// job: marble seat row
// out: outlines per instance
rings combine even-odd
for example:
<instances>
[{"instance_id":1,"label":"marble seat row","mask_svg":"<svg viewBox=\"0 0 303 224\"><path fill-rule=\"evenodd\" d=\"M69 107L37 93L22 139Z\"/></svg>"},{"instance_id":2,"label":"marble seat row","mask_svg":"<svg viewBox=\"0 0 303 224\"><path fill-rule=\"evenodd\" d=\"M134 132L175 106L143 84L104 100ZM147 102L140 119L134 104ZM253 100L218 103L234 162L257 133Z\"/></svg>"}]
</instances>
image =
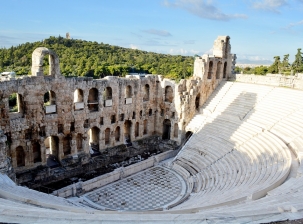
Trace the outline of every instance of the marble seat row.
<instances>
[{"instance_id":1,"label":"marble seat row","mask_svg":"<svg viewBox=\"0 0 303 224\"><path fill-rule=\"evenodd\" d=\"M67 199L47 194L46 194L17 185L11 181L8 181L9 178L6 175L0 174L0 197L3 198L24 202L31 204L48 208L52 208L71 211L79 211L85 209L80 207L82 205L73 203Z\"/></svg>"},{"instance_id":2,"label":"marble seat row","mask_svg":"<svg viewBox=\"0 0 303 224\"><path fill-rule=\"evenodd\" d=\"M272 99L273 92L275 92L275 88L266 86L258 87L245 84L241 85L233 84L220 89L225 89L224 94L214 95L202 108L210 112L204 114L206 118L201 128L192 137L189 142L176 159L178 165L186 169L190 167L196 172L189 171L190 174L195 176L196 186L193 194L188 201L178 206L176 209L194 208L196 206L206 206L210 204L209 201L214 201L218 203L242 197L256 199L264 196L266 192L281 184L286 178L290 171L291 163L291 157L290 152L285 143L271 133L266 131L266 127L271 127L275 122L280 121L285 117L285 112L279 104ZM261 122L266 125L255 125L250 116L260 116L263 112ZM293 103L289 103L290 107L287 111L286 114L297 109L297 105ZM300 127L294 125L292 128L293 132L301 133ZM232 118L240 115L238 114L245 114L245 120ZM277 109L273 117L270 113L270 106ZM297 117L301 117L300 110L297 110ZM263 108L257 105L263 103ZM233 116L226 116L226 112Z\"/></svg>"},{"instance_id":3,"label":"marble seat row","mask_svg":"<svg viewBox=\"0 0 303 224\"><path fill-rule=\"evenodd\" d=\"M22 200L14 197L0 198L0 221L6 222L5 217L14 219L14 211L18 211L21 217L29 223L40 223L55 216L58 223L117 222L122 221L131 223L144 222L156 223L197 222L232 223L261 223L290 218L302 218L303 210L302 196L303 178L303 150L302 115L303 101L297 100L303 98L303 92L282 88L240 83L222 82L202 108L186 129L194 132L190 139L173 161L170 168L180 174L187 182L187 195L167 211L157 212L120 212L88 211L76 205L69 205L52 198L47 198L50 204L59 204L55 207L44 204L44 197L33 196L34 200L42 200L42 203L25 202L24 198L29 199L31 195L26 198L27 191L22 191L15 187L12 182L0 176L0 180L10 194L22 195ZM286 179L291 169L291 148L299 162L299 167L294 177ZM21 220L16 217L16 222Z\"/></svg>"}]
</instances>

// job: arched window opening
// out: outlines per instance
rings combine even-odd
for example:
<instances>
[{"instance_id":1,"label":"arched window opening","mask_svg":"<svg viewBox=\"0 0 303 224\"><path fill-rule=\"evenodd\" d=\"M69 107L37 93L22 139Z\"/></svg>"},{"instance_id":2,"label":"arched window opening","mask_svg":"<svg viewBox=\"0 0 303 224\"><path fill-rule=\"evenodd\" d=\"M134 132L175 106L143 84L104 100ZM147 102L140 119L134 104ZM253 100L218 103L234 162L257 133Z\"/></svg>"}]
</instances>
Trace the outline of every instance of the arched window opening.
<instances>
[{"instance_id":1,"label":"arched window opening","mask_svg":"<svg viewBox=\"0 0 303 224\"><path fill-rule=\"evenodd\" d=\"M136 112L133 112L132 119L136 119Z\"/></svg>"},{"instance_id":2,"label":"arched window opening","mask_svg":"<svg viewBox=\"0 0 303 224\"><path fill-rule=\"evenodd\" d=\"M223 74L223 78L226 78L227 66L227 62L225 62L224 65Z\"/></svg>"},{"instance_id":3,"label":"arched window opening","mask_svg":"<svg viewBox=\"0 0 303 224\"><path fill-rule=\"evenodd\" d=\"M111 115L111 124L114 124L116 121L116 115Z\"/></svg>"},{"instance_id":4,"label":"arched window opening","mask_svg":"<svg viewBox=\"0 0 303 224\"><path fill-rule=\"evenodd\" d=\"M120 140L120 127L118 126L115 131L115 141L119 142Z\"/></svg>"},{"instance_id":5,"label":"arched window opening","mask_svg":"<svg viewBox=\"0 0 303 224\"><path fill-rule=\"evenodd\" d=\"M216 77L216 79L220 79L221 67L222 62L221 64L220 60L217 64Z\"/></svg>"},{"instance_id":6,"label":"arched window opening","mask_svg":"<svg viewBox=\"0 0 303 224\"><path fill-rule=\"evenodd\" d=\"M149 94L150 88L148 84L147 83L144 87L143 101L149 101L149 97L150 93Z\"/></svg>"},{"instance_id":7,"label":"arched window opening","mask_svg":"<svg viewBox=\"0 0 303 224\"><path fill-rule=\"evenodd\" d=\"M172 102L174 97L173 94L173 90L171 86L166 86L165 89L165 102L173 103Z\"/></svg>"},{"instance_id":8,"label":"arched window opening","mask_svg":"<svg viewBox=\"0 0 303 224\"><path fill-rule=\"evenodd\" d=\"M124 133L125 139L127 139L131 140L131 130L132 122L130 120L126 120L128 121L125 121L124 126Z\"/></svg>"},{"instance_id":9,"label":"arched window opening","mask_svg":"<svg viewBox=\"0 0 303 224\"><path fill-rule=\"evenodd\" d=\"M132 96L132 87L129 85L128 85L125 90L125 97L127 98L131 98Z\"/></svg>"},{"instance_id":10,"label":"arched window opening","mask_svg":"<svg viewBox=\"0 0 303 224\"><path fill-rule=\"evenodd\" d=\"M176 122L174 125L174 138L178 138L179 128L178 129L178 125Z\"/></svg>"},{"instance_id":11,"label":"arched window opening","mask_svg":"<svg viewBox=\"0 0 303 224\"><path fill-rule=\"evenodd\" d=\"M110 87L106 87L103 93L104 105L106 107L112 106L112 88Z\"/></svg>"},{"instance_id":12,"label":"arched window opening","mask_svg":"<svg viewBox=\"0 0 303 224\"><path fill-rule=\"evenodd\" d=\"M47 137L44 142L46 149L47 162L47 166L51 167L52 168L60 166L60 164L58 160L59 154L59 138L56 136L49 136L51 137Z\"/></svg>"},{"instance_id":13,"label":"arched window opening","mask_svg":"<svg viewBox=\"0 0 303 224\"><path fill-rule=\"evenodd\" d=\"M129 85L128 85L125 90L125 104L131 104L132 102L132 87Z\"/></svg>"},{"instance_id":14,"label":"arched window opening","mask_svg":"<svg viewBox=\"0 0 303 224\"><path fill-rule=\"evenodd\" d=\"M109 145L110 143L110 130L111 129L107 128L105 130L105 145Z\"/></svg>"},{"instance_id":15,"label":"arched window opening","mask_svg":"<svg viewBox=\"0 0 303 224\"><path fill-rule=\"evenodd\" d=\"M143 111L141 109L139 113L140 114L140 118L142 118L143 114Z\"/></svg>"},{"instance_id":16,"label":"arched window opening","mask_svg":"<svg viewBox=\"0 0 303 224\"><path fill-rule=\"evenodd\" d=\"M92 144L98 144L99 146L99 135L100 129L96 127L94 127L90 129L89 132L89 143Z\"/></svg>"},{"instance_id":17,"label":"arched window opening","mask_svg":"<svg viewBox=\"0 0 303 224\"><path fill-rule=\"evenodd\" d=\"M200 106L200 93L196 96L195 103L195 109L198 110L199 110Z\"/></svg>"},{"instance_id":18,"label":"arched window opening","mask_svg":"<svg viewBox=\"0 0 303 224\"><path fill-rule=\"evenodd\" d=\"M166 118L163 122L163 128L162 139L164 140L168 140L170 139L171 127L171 121L167 119Z\"/></svg>"},{"instance_id":19,"label":"arched window opening","mask_svg":"<svg viewBox=\"0 0 303 224\"><path fill-rule=\"evenodd\" d=\"M207 78L210 79L212 79L212 73L213 67L213 63L211 60L209 63L208 76Z\"/></svg>"},{"instance_id":20,"label":"arched window opening","mask_svg":"<svg viewBox=\"0 0 303 224\"><path fill-rule=\"evenodd\" d=\"M99 139L100 129L96 127L91 128L88 132L89 138L90 149L92 150L91 153L92 154L96 154L94 153L99 152Z\"/></svg>"},{"instance_id":21,"label":"arched window opening","mask_svg":"<svg viewBox=\"0 0 303 224\"><path fill-rule=\"evenodd\" d=\"M149 116L152 116L152 109L149 109Z\"/></svg>"},{"instance_id":22,"label":"arched window opening","mask_svg":"<svg viewBox=\"0 0 303 224\"><path fill-rule=\"evenodd\" d=\"M83 150L82 141L82 134L78 133L76 138L77 150L79 152Z\"/></svg>"},{"instance_id":23,"label":"arched window opening","mask_svg":"<svg viewBox=\"0 0 303 224\"><path fill-rule=\"evenodd\" d=\"M55 92L51 91L49 91L44 94L44 101L45 113L47 114L56 113L56 96Z\"/></svg>"},{"instance_id":24,"label":"arched window opening","mask_svg":"<svg viewBox=\"0 0 303 224\"><path fill-rule=\"evenodd\" d=\"M93 112L98 111L99 106L97 105L99 104L98 99L99 98L98 95L98 90L95 88L93 88L89 90L88 101L88 108L90 112Z\"/></svg>"},{"instance_id":25,"label":"arched window opening","mask_svg":"<svg viewBox=\"0 0 303 224\"><path fill-rule=\"evenodd\" d=\"M49 105L55 105L56 103L56 95L54 91L49 91L45 93L44 96L44 106Z\"/></svg>"},{"instance_id":26,"label":"arched window opening","mask_svg":"<svg viewBox=\"0 0 303 224\"><path fill-rule=\"evenodd\" d=\"M17 93L14 93L9 96L9 112L12 113L23 113L23 109L24 107L23 103L23 99L22 95Z\"/></svg>"},{"instance_id":27,"label":"arched window opening","mask_svg":"<svg viewBox=\"0 0 303 224\"><path fill-rule=\"evenodd\" d=\"M63 140L63 150L64 156L71 154L71 141L72 139L70 135L68 135L64 137Z\"/></svg>"},{"instance_id":28,"label":"arched window opening","mask_svg":"<svg viewBox=\"0 0 303 224\"><path fill-rule=\"evenodd\" d=\"M143 135L144 135L148 133L148 121L146 120L144 120L144 122Z\"/></svg>"},{"instance_id":29,"label":"arched window opening","mask_svg":"<svg viewBox=\"0 0 303 224\"><path fill-rule=\"evenodd\" d=\"M75 110L79 110L84 109L84 104L83 100L84 100L83 94L83 90L79 89L76 89L74 92L74 106Z\"/></svg>"},{"instance_id":30,"label":"arched window opening","mask_svg":"<svg viewBox=\"0 0 303 224\"><path fill-rule=\"evenodd\" d=\"M42 161L41 158L41 148L39 143L38 142L34 142L32 143L33 157L34 163L40 162Z\"/></svg>"},{"instance_id":31,"label":"arched window opening","mask_svg":"<svg viewBox=\"0 0 303 224\"><path fill-rule=\"evenodd\" d=\"M135 127L135 137L138 137L139 135L139 122L136 122Z\"/></svg>"},{"instance_id":32,"label":"arched window opening","mask_svg":"<svg viewBox=\"0 0 303 224\"><path fill-rule=\"evenodd\" d=\"M25 166L25 154L24 150L22 146L18 146L16 149L16 157L17 167L20 167Z\"/></svg>"}]
</instances>

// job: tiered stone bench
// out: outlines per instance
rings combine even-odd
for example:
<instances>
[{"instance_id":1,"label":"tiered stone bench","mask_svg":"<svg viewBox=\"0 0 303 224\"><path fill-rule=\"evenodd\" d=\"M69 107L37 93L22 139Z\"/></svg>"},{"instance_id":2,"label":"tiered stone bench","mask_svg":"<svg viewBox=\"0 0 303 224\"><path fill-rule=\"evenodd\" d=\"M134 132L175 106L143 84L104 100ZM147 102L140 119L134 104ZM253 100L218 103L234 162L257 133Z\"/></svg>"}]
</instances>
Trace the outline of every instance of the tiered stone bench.
<instances>
[{"instance_id":1,"label":"tiered stone bench","mask_svg":"<svg viewBox=\"0 0 303 224\"><path fill-rule=\"evenodd\" d=\"M239 83L223 82L214 92L187 127L185 131L192 131L193 135L174 159L170 166L164 166L180 174L187 183L186 192L181 199L169 205L165 211L120 212L95 210L82 207L77 203L65 199L47 195L17 186L5 176L0 176L0 222L45 223L45 220L55 219L58 223L111 222L140 223L144 222L157 223L173 223L200 222L207 221L217 223L263 223L280 220L302 218L303 206L302 190L303 186L303 99L303 92L290 89ZM299 165L293 176L287 177L291 169L292 157L291 153L297 158Z\"/></svg>"}]
</instances>

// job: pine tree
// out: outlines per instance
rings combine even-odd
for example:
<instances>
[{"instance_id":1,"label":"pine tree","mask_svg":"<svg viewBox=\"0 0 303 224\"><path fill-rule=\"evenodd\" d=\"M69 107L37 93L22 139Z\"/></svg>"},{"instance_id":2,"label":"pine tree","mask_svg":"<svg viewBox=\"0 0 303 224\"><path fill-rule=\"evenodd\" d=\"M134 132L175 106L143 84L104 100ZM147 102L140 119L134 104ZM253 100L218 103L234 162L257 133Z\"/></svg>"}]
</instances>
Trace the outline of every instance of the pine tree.
<instances>
[{"instance_id":1,"label":"pine tree","mask_svg":"<svg viewBox=\"0 0 303 224\"><path fill-rule=\"evenodd\" d=\"M301 52L301 48L298 48L298 49L297 53L295 57L295 61L293 62L292 66L295 72L302 72L303 70L303 57Z\"/></svg>"}]
</instances>

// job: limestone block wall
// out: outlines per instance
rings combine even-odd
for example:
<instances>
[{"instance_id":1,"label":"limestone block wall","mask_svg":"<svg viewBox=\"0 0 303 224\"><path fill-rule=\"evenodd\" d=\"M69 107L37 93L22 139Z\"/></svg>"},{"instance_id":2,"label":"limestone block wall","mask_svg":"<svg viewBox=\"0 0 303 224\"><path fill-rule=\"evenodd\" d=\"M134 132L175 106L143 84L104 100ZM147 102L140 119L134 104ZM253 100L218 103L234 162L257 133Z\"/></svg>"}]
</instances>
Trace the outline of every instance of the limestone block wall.
<instances>
[{"instance_id":1,"label":"limestone block wall","mask_svg":"<svg viewBox=\"0 0 303 224\"><path fill-rule=\"evenodd\" d=\"M125 78L109 76L102 79L93 80L92 78L66 78L60 74L59 59L54 52L46 48L39 48L34 51L32 70L34 75L21 78L0 81L0 128L5 134L7 148L1 147L2 155L0 162L0 166L4 164L4 156L12 158L12 165L17 172L46 164L49 153L60 160L82 153L90 154L95 150L101 150L123 144L127 138L132 141L155 135L162 135L162 139L170 139L180 143L185 137L185 127L221 81L231 76L234 57L230 53L229 37L219 37L215 43L216 52L222 51L220 56L213 57L205 56L196 58L193 77L186 80L181 80L179 84L172 80L166 79L159 75L148 75L144 77L129 76ZM49 56L50 76L43 75L42 63L45 56ZM17 112L12 112L9 103L9 97L16 93Z\"/></svg>"},{"instance_id":2,"label":"limestone block wall","mask_svg":"<svg viewBox=\"0 0 303 224\"><path fill-rule=\"evenodd\" d=\"M294 76L287 76L279 74L267 74L266 76L256 75L236 74L235 74L230 77L230 80L242 82L258 84L275 86L280 87L285 87L297 89L303 89L303 74L298 74Z\"/></svg>"}]
</instances>

